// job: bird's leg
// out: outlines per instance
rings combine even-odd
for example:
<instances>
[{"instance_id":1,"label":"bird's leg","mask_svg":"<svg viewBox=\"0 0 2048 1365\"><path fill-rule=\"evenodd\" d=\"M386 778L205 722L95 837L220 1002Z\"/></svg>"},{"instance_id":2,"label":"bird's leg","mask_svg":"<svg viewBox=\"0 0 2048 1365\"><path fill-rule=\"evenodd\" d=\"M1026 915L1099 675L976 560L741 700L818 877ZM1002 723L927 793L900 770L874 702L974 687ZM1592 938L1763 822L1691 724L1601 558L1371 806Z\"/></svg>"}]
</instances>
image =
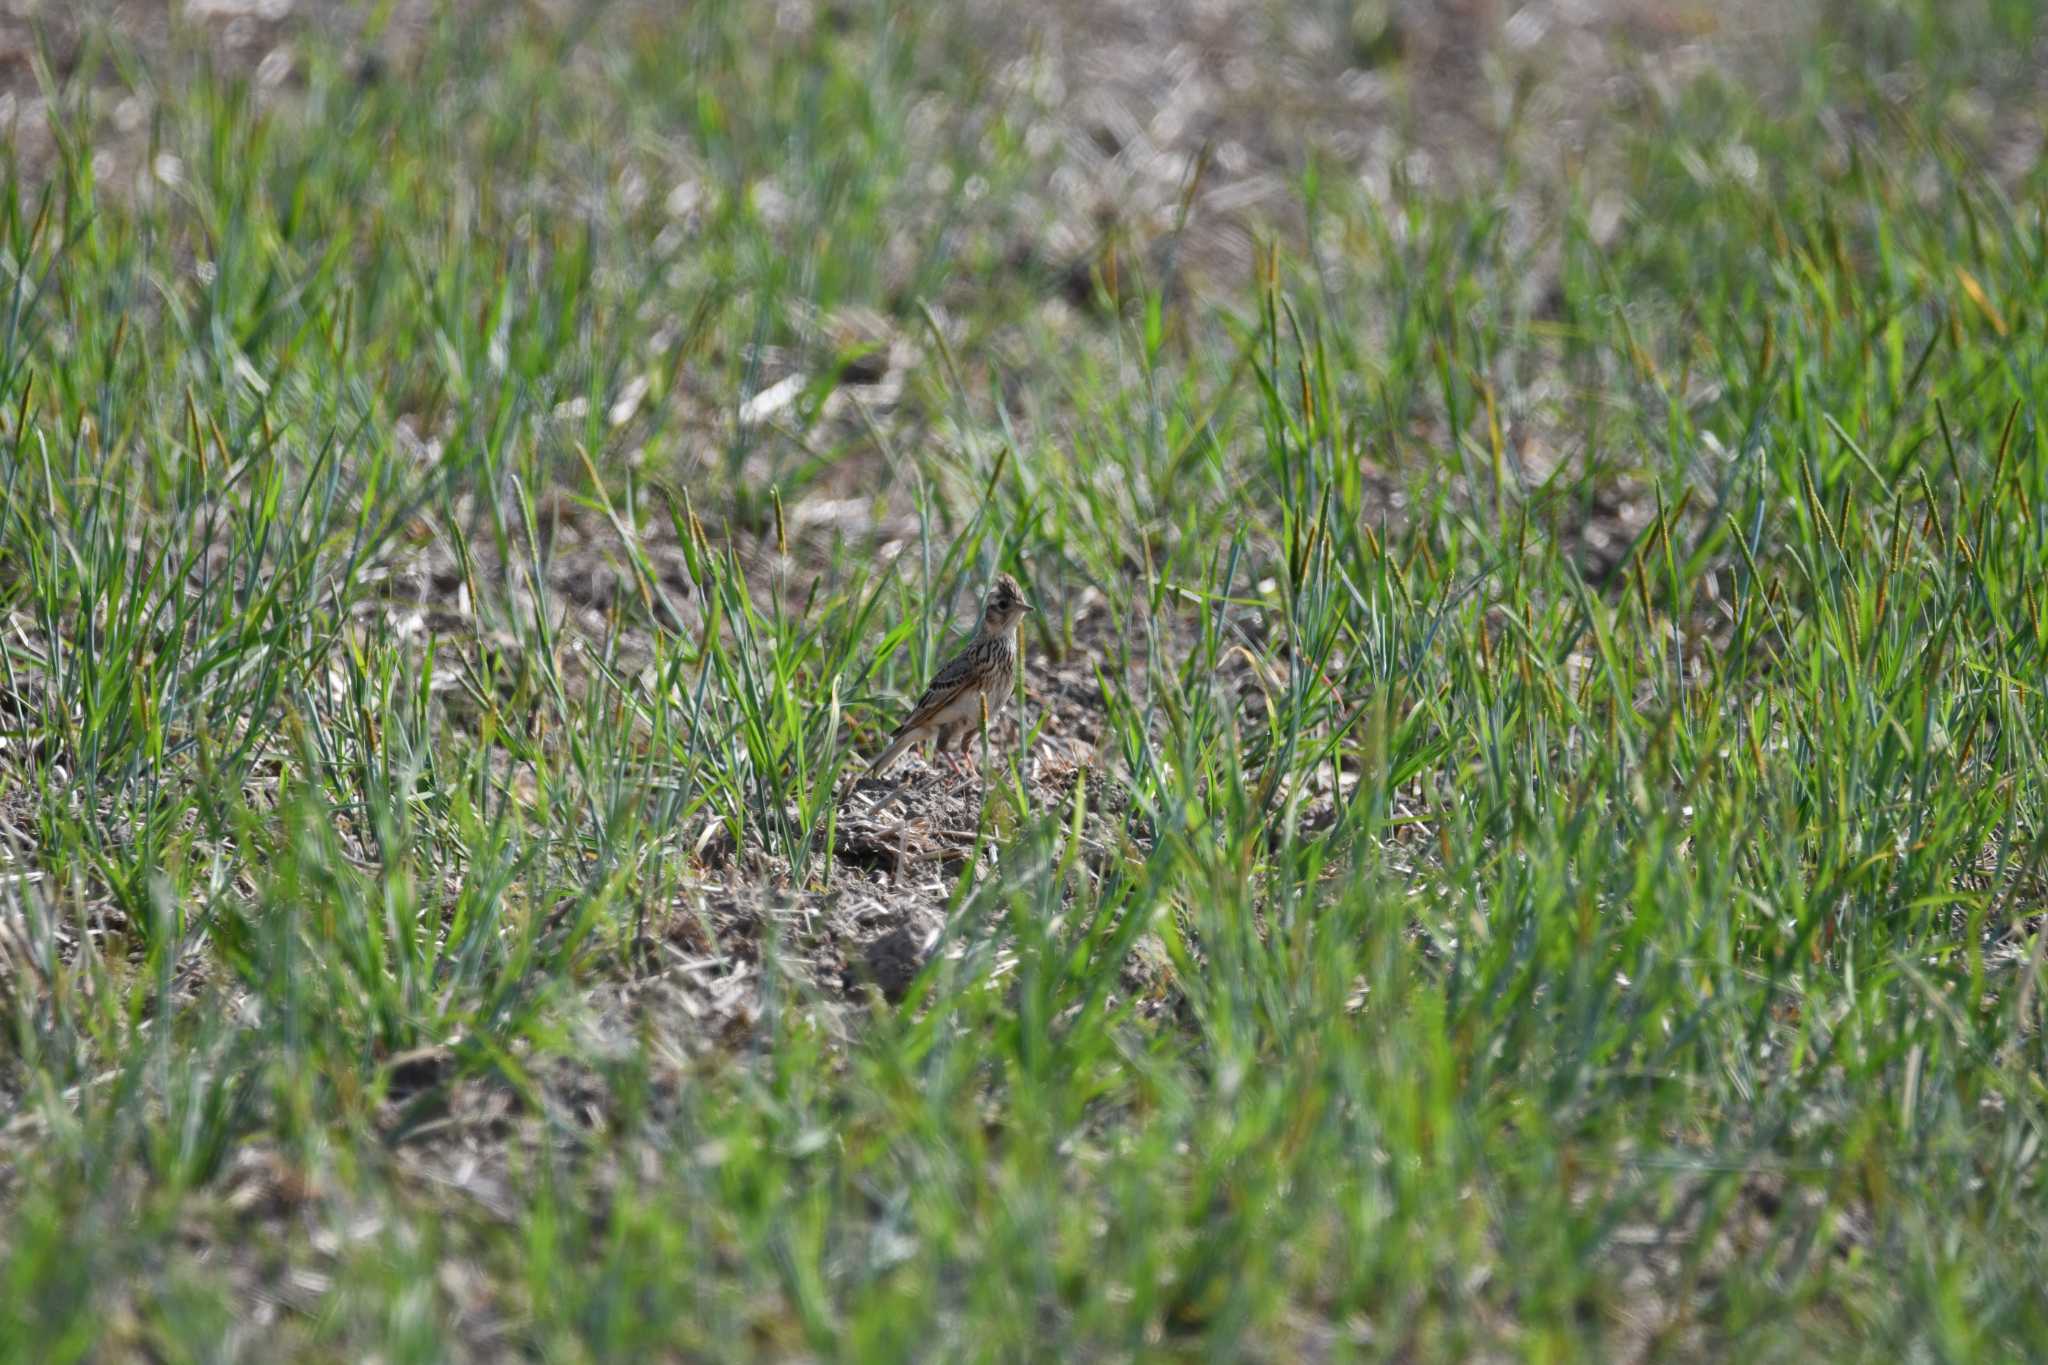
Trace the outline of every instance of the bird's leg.
<instances>
[{"instance_id":1,"label":"bird's leg","mask_svg":"<svg viewBox=\"0 0 2048 1365\"><path fill-rule=\"evenodd\" d=\"M958 750L964 747L957 738L963 733L961 727L949 726L938 732L935 744L936 755L944 758L949 769L956 778L964 775L961 756Z\"/></svg>"}]
</instances>

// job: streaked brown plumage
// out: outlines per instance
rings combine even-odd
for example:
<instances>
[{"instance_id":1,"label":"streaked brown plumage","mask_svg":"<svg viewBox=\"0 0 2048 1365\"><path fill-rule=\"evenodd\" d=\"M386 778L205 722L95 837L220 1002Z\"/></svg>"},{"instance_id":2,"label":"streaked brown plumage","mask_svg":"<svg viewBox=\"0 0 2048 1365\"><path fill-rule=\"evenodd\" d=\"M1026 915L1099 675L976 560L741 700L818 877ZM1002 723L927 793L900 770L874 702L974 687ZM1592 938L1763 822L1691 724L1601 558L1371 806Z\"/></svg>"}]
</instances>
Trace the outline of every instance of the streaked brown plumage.
<instances>
[{"instance_id":1,"label":"streaked brown plumage","mask_svg":"<svg viewBox=\"0 0 2048 1365\"><path fill-rule=\"evenodd\" d=\"M912 710L891 737L890 743L868 769L870 775L879 774L915 743L929 735L936 738L939 751L952 747L964 749L979 729L984 697L991 712L1001 705L1012 685L1017 663L1017 626L1023 615L1033 610L1012 577L998 575L986 598L976 632L960 653L941 668Z\"/></svg>"}]
</instances>

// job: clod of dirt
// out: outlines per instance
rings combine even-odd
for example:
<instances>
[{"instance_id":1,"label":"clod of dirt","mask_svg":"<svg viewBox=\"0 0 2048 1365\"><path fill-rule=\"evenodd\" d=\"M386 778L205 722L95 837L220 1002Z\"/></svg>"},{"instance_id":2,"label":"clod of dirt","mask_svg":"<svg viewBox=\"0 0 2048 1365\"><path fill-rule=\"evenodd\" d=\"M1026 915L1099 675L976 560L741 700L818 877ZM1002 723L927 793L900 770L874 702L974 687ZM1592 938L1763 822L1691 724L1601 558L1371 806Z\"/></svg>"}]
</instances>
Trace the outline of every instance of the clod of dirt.
<instances>
[{"instance_id":1,"label":"clod of dirt","mask_svg":"<svg viewBox=\"0 0 2048 1365\"><path fill-rule=\"evenodd\" d=\"M866 945L860 962L850 965L845 983L849 991L857 990L862 983L872 983L892 1005L901 1001L927 960L936 935L915 930L908 926L900 926Z\"/></svg>"},{"instance_id":2,"label":"clod of dirt","mask_svg":"<svg viewBox=\"0 0 2048 1365\"><path fill-rule=\"evenodd\" d=\"M855 353L847 358L840 367L840 378L843 383L864 386L879 385L889 374L889 356L886 350L873 349Z\"/></svg>"},{"instance_id":3,"label":"clod of dirt","mask_svg":"<svg viewBox=\"0 0 2048 1365\"><path fill-rule=\"evenodd\" d=\"M1119 984L1123 990L1142 1002L1158 1005L1175 987L1175 972L1170 955L1164 943L1156 934L1146 933L1136 940L1119 971Z\"/></svg>"},{"instance_id":4,"label":"clod of dirt","mask_svg":"<svg viewBox=\"0 0 2048 1365\"><path fill-rule=\"evenodd\" d=\"M840 827L833 852L840 862L848 866L879 874L894 880L900 876L903 863L903 852L900 842L892 842L868 827Z\"/></svg>"},{"instance_id":5,"label":"clod of dirt","mask_svg":"<svg viewBox=\"0 0 2048 1365\"><path fill-rule=\"evenodd\" d=\"M737 851L737 844L728 827L721 821L707 827L696 848L696 853L699 863L705 868L714 870L723 868L731 861Z\"/></svg>"},{"instance_id":6,"label":"clod of dirt","mask_svg":"<svg viewBox=\"0 0 2048 1365\"><path fill-rule=\"evenodd\" d=\"M452 1072L454 1058L451 1050L442 1045L428 1045L396 1054L388 1060L385 1066L388 1100L400 1103L444 1083Z\"/></svg>"}]
</instances>

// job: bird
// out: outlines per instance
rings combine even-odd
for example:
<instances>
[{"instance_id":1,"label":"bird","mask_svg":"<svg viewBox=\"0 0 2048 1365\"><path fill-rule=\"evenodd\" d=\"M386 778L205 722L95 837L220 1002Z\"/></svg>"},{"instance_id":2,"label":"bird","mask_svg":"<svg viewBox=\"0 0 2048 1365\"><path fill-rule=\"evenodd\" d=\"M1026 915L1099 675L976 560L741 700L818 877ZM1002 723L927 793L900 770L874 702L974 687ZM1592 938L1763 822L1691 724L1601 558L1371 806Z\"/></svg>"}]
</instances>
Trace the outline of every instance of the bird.
<instances>
[{"instance_id":1,"label":"bird","mask_svg":"<svg viewBox=\"0 0 2048 1365\"><path fill-rule=\"evenodd\" d=\"M938 751L943 752L952 744L964 750L979 727L984 698L998 705L1012 685L1017 663L1017 627L1023 616L1036 610L1009 574L998 574L987 594L975 633L958 655L940 669L911 711L891 736L889 744L868 768L868 777L880 774L906 750L928 735L936 738Z\"/></svg>"}]
</instances>

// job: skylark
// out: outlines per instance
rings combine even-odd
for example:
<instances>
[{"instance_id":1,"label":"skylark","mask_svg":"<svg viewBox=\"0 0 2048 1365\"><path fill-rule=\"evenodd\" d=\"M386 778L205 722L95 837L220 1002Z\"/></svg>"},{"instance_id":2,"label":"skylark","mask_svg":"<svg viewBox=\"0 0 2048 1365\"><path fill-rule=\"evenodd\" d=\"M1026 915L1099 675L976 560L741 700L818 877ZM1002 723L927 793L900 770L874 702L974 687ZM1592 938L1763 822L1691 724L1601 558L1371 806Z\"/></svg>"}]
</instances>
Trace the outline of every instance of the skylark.
<instances>
[{"instance_id":1,"label":"skylark","mask_svg":"<svg viewBox=\"0 0 2048 1365\"><path fill-rule=\"evenodd\" d=\"M891 737L890 743L868 769L869 776L881 773L907 749L927 736L935 736L939 753L953 745L964 751L979 727L985 697L991 711L1001 704L1011 687L1017 664L1017 625L1025 614L1034 610L1010 575L999 574L986 597L975 634L959 654L941 668L910 713Z\"/></svg>"}]
</instances>

